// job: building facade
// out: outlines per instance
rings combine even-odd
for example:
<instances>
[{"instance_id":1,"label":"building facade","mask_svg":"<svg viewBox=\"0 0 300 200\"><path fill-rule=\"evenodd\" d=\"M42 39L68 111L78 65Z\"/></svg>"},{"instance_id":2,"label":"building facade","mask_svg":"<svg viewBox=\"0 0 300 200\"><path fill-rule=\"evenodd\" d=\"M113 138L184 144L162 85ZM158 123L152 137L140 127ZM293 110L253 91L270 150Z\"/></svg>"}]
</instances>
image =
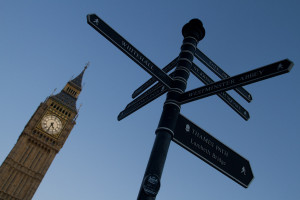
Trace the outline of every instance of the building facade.
<instances>
[{"instance_id":1,"label":"building facade","mask_svg":"<svg viewBox=\"0 0 300 200\"><path fill-rule=\"evenodd\" d=\"M85 66L84 70L75 78L67 83L61 92L55 95L51 95L42 103L39 106L28 122L18 139L17 143L15 145L0 167L0 200L31 200L46 173L56 155L63 146L76 122L77 114L76 102L82 88L82 79L87 66Z\"/></svg>"}]
</instances>

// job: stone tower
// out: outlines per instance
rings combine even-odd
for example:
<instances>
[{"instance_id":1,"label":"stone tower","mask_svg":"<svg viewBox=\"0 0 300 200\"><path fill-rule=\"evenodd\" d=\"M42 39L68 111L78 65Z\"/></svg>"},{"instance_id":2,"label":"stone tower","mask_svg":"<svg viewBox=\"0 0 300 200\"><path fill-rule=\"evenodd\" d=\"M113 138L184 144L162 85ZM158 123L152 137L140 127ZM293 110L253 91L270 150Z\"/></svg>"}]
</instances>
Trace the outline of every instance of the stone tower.
<instances>
[{"instance_id":1,"label":"stone tower","mask_svg":"<svg viewBox=\"0 0 300 200\"><path fill-rule=\"evenodd\" d=\"M56 155L63 146L76 122L77 115L76 102L82 88L82 79L87 66L85 66L84 70L75 78L67 83L61 92L55 95L50 96L42 103L39 106L28 122L18 139L17 143L15 145L0 167L0 200L30 200L33 196Z\"/></svg>"}]
</instances>

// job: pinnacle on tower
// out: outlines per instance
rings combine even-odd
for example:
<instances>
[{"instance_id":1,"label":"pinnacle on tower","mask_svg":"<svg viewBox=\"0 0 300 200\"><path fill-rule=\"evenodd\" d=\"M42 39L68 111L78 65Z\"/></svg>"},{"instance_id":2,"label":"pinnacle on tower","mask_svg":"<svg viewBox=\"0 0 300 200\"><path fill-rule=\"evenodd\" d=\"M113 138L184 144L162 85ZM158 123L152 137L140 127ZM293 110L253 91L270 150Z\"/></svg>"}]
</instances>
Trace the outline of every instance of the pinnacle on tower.
<instances>
[{"instance_id":1,"label":"pinnacle on tower","mask_svg":"<svg viewBox=\"0 0 300 200\"><path fill-rule=\"evenodd\" d=\"M81 73L75 78L69 82L76 87L78 87L78 90L79 88L81 92L82 84L82 79L85 71L88 67L89 66L89 62L88 62Z\"/></svg>"},{"instance_id":2,"label":"pinnacle on tower","mask_svg":"<svg viewBox=\"0 0 300 200\"><path fill-rule=\"evenodd\" d=\"M76 77L68 82L61 92L51 97L53 98L61 103L65 105L73 110L76 110L76 102L79 95L82 89L82 81L85 70L88 68L89 64L89 61L85 66L81 73Z\"/></svg>"}]
</instances>

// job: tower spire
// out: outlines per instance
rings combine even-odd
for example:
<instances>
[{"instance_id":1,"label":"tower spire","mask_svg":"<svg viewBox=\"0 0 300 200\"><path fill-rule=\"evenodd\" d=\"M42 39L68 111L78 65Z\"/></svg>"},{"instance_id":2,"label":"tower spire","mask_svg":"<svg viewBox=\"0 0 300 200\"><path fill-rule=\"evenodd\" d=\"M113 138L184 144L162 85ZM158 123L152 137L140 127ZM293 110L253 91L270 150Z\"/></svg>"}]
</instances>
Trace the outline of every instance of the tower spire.
<instances>
[{"instance_id":1,"label":"tower spire","mask_svg":"<svg viewBox=\"0 0 300 200\"><path fill-rule=\"evenodd\" d=\"M76 87L81 91L82 87L82 79L85 71L88 67L90 63L89 61L85 66L81 73L76 77L72 80L69 82Z\"/></svg>"},{"instance_id":2,"label":"tower spire","mask_svg":"<svg viewBox=\"0 0 300 200\"><path fill-rule=\"evenodd\" d=\"M85 66L84 68L78 76L68 82L62 91L53 97L54 98L57 100L58 100L63 104L76 111L76 102L79 95L82 89L82 81L85 70L87 69L90 63L88 62Z\"/></svg>"}]
</instances>

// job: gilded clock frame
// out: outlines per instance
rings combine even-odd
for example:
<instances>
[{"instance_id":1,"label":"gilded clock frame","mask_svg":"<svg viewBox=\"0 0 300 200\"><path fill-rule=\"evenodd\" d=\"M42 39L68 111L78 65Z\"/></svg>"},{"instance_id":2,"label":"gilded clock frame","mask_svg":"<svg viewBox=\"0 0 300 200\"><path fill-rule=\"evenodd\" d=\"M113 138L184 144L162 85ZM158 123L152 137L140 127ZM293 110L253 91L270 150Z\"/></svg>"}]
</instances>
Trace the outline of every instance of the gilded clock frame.
<instances>
[{"instance_id":1,"label":"gilded clock frame","mask_svg":"<svg viewBox=\"0 0 300 200\"><path fill-rule=\"evenodd\" d=\"M55 139L58 139L65 127L66 122L67 121L55 113L48 110L47 110L40 119L36 127L39 131L41 131L48 136L49 136ZM44 117L49 116L47 115L52 115L56 117L61 121L62 127L60 131L58 133L54 134L50 134L48 133L43 129L41 124Z\"/></svg>"}]
</instances>

